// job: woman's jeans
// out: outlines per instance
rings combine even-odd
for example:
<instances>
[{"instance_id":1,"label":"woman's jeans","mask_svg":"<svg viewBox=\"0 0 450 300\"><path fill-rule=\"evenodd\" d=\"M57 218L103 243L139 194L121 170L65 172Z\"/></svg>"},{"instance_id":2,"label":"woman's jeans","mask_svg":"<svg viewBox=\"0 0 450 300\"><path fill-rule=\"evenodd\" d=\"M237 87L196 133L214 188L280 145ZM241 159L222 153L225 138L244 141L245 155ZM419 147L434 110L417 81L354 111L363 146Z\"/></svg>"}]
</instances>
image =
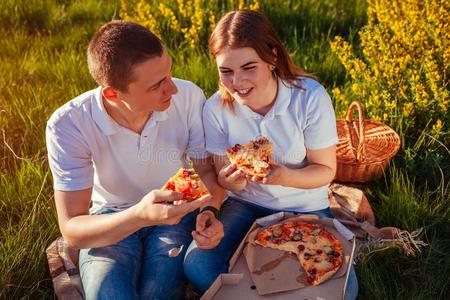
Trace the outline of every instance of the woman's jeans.
<instances>
[{"instance_id":1,"label":"woman's jeans","mask_svg":"<svg viewBox=\"0 0 450 300\"><path fill-rule=\"evenodd\" d=\"M193 241L187 251L184 263L184 271L189 281L199 290L204 293L221 273L227 273L230 259L247 232L255 220L262 217L278 212L274 210L266 208L237 199L229 197L224 203L221 209L221 214L220 219L224 227L224 237L220 243L216 248L208 250L199 249ZM349 279L346 291L346 299L356 299L358 292L358 284L356 274L353 267L351 267ZM327 207L326 209L310 212L321 217L333 217L331 210Z\"/></svg>"},{"instance_id":2,"label":"woman's jeans","mask_svg":"<svg viewBox=\"0 0 450 300\"><path fill-rule=\"evenodd\" d=\"M82 282L87 300L96 299L182 299L186 281L183 271L183 259L187 248L192 240L191 232L195 229L195 221L196 213L190 213L181 220L177 225L165 226L152 226L143 228L113 245L107 247L86 249L81 249L79 263ZM104 211L103 213L111 213L111 211Z\"/></svg>"}]
</instances>

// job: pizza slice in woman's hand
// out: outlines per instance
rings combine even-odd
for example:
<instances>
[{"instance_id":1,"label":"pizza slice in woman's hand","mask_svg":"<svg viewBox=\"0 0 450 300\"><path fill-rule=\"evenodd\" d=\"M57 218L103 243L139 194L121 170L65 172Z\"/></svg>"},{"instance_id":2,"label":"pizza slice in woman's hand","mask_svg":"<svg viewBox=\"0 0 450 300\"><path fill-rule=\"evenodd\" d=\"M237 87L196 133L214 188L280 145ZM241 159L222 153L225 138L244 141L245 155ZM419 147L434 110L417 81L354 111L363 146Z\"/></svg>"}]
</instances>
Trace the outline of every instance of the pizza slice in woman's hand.
<instances>
[{"instance_id":1,"label":"pizza slice in woman's hand","mask_svg":"<svg viewBox=\"0 0 450 300\"><path fill-rule=\"evenodd\" d=\"M237 143L234 147L227 148L227 155L230 161L238 167L236 168L248 175L254 176L265 177L269 174L270 168L270 162L272 158L272 151L273 145L270 140L265 137L261 136L242 145Z\"/></svg>"},{"instance_id":2,"label":"pizza slice in woman's hand","mask_svg":"<svg viewBox=\"0 0 450 300\"><path fill-rule=\"evenodd\" d=\"M180 168L174 176L172 176L162 188L162 190L167 190L179 192L183 195L183 200L178 200L173 202L174 205L179 205L184 204L188 202L193 201L209 193L206 187L202 181L201 182L200 176L196 173L194 169L190 169Z\"/></svg>"}]
</instances>

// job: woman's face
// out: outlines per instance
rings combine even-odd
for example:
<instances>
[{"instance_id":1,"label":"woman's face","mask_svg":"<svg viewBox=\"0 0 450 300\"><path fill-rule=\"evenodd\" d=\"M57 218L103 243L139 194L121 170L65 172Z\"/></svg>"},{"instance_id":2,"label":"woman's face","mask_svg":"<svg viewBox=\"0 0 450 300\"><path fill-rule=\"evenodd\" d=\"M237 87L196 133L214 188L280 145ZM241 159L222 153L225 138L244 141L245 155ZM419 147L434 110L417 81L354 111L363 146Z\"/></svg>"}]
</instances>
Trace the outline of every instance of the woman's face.
<instances>
[{"instance_id":1,"label":"woman's face","mask_svg":"<svg viewBox=\"0 0 450 300\"><path fill-rule=\"evenodd\" d=\"M238 102L249 107L256 112L267 106L272 104L275 98L277 90L277 82L272 73L274 66L263 61L254 49L249 47L232 49L226 49L220 52L216 57L216 61L220 77L221 83L232 96Z\"/></svg>"}]
</instances>

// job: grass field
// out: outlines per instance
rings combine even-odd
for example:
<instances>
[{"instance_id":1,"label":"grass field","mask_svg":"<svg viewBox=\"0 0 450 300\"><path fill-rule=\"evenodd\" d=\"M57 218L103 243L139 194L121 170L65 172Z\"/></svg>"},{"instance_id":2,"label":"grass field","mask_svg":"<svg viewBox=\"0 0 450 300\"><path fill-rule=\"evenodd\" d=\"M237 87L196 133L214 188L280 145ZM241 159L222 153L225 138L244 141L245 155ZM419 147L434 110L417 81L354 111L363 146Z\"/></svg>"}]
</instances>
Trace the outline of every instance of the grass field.
<instances>
[{"instance_id":1,"label":"grass field","mask_svg":"<svg viewBox=\"0 0 450 300\"><path fill-rule=\"evenodd\" d=\"M3 0L0 4L0 155L0 299L54 299L44 250L59 234L53 200L52 181L47 162L44 136L46 120L55 109L81 92L94 88L95 84L88 72L86 62L86 48L91 36L102 23L119 17L120 5L114 1L101 1L35 0L23 1ZM356 268L360 286L360 299L448 299L450 294L450 201L449 185L450 160L448 124L444 124L442 133L438 136L428 127L418 127L406 132L401 132L402 148L392 162L385 178L369 185L365 189L376 215L378 226L395 226L409 231L425 228L420 238L430 245L415 256L407 256L397 247L387 247L371 251L364 255ZM357 33L367 22L367 3L359 0L337 1L276 1L263 1L261 9L273 22L298 64L317 76L329 91L335 87L343 87L350 78L331 51L329 41L336 35L344 36L359 52L359 41ZM217 76L214 63L207 53L204 41L198 48L176 47L170 36L164 36L175 62L174 76L193 81L203 89L208 97L217 88ZM341 117L346 109L341 103L335 102L336 111Z\"/></svg>"}]
</instances>

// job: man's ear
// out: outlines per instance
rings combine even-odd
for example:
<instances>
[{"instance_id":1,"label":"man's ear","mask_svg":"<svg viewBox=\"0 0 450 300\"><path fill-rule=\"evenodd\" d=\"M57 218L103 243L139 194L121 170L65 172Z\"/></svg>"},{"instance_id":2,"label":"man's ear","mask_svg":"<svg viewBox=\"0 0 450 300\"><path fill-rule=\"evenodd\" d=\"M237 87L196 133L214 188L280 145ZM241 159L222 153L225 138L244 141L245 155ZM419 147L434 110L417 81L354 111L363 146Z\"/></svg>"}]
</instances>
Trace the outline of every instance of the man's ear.
<instances>
[{"instance_id":1,"label":"man's ear","mask_svg":"<svg viewBox=\"0 0 450 300\"><path fill-rule=\"evenodd\" d=\"M102 93L104 98L105 98L108 100L115 102L119 102L120 100L118 93L119 92L110 86L106 86L108 87L103 88Z\"/></svg>"}]
</instances>

